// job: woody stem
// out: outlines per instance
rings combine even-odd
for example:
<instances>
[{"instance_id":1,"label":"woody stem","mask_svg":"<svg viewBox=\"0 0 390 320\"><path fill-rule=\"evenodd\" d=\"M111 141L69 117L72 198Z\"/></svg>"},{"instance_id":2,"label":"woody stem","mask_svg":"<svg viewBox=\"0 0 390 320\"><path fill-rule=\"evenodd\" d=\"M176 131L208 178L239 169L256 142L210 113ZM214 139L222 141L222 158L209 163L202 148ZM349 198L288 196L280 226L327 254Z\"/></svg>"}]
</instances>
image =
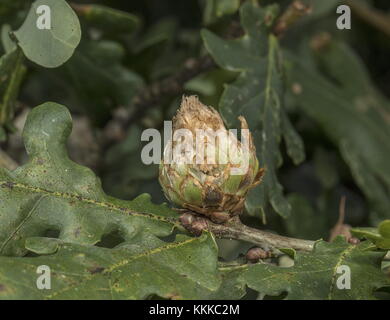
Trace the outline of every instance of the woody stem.
<instances>
[{"instance_id":1,"label":"woody stem","mask_svg":"<svg viewBox=\"0 0 390 320\"><path fill-rule=\"evenodd\" d=\"M238 220L230 224L225 224L223 225L210 222L208 224L208 230L215 234L218 238L224 238L241 240L249 242L259 246L268 245L274 248L292 248L298 250L306 251L310 251L313 249L314 241L292 238L278 235L270 232L264 231L246 226Z\"/></svg>"},{"instance_id":2,"label":"woody stem","mask_svg":"<svg viewBox=\"0 0 390 320\"><path fill-rule=\"evenodd\" d=\"M232 239L246 241L252 243L261 247L268 246L274 249L290 248L303 251L311 251L314 245L314 241L293 238L282 236L269 232L249 227L243 224L238 217L232 219L226 223L220 224L215 223L206 218L196 216L187 212L181 216L180 220L183 227L190 232L197 235L203 230L207 230L213 233L217 238Z\"/></svg>"}]
</instances>

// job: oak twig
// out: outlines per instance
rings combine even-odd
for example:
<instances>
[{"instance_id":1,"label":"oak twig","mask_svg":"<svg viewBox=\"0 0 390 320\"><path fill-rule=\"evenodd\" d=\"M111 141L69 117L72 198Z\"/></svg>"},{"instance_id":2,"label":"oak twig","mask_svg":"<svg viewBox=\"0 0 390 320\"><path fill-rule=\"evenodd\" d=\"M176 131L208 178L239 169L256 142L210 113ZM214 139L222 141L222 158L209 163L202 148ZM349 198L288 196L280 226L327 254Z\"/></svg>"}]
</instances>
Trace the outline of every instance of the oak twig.
<instances>
[{"instance_id":1,"label":"oak twig","mask_svg":"<svg viewBox=\"0 0 390 320\"><path fill-rule=\"evenodd\" d=\"M249 227L243 224L238 217L224 224L216 224L205 218L200 217L188 212L181 215L180 219L182 226L192 234L199 235L203 230L207 230L213 233L217 238L232 239L246 241L262 247L267 246L278 249L283 248L291 248L303 251L311 251L314 245L314 241L293 238L281 236L276 234Z\"/></svg>"}]
</instances>

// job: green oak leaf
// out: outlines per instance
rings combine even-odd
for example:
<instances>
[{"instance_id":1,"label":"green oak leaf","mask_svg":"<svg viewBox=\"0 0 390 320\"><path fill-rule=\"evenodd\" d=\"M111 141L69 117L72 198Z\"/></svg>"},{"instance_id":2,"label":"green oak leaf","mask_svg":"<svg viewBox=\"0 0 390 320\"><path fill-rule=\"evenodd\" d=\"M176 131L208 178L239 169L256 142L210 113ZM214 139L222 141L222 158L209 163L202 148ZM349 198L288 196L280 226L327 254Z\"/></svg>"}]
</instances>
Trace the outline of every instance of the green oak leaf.
<instances>
[{"instance_id":1,"label":"green oak leaf","mask_svg":"<svg viewBox=\"0 0 390 320\"><path fill-rule=\"evenodd\" d=\"M224 271L242 270L236 281L246 284L249 287L263 294L271 296L278 296L283 293L287 293L286 299L290 300L301 299L313 299L318 300L329 299L342 300L375 299L374 293L377 288L390 287L390 281L381 270L381 262L386 252L372 251L373 247L370 242L363 242L358 245L352 245L346 242L344 238L337 237L334 242L317 241L312 252L296 252L294 266L285 268L261 263L236 267L224 268ZM346 273L338 267L345 266L349 267L351 279L351 289L338 289L338 282L344 282L342 276Z\"/></svg>"},{"instance_id":2,"label":"green oak leaf","mask_svg":"<svg viewBox=\"0 0 390 320\"><path fill-rule=\"evenodd\" d=\"M149 194L141 195L132 201L125 201L113 198L105 194L98 179L90 169L80 166L69 159L65 144L71 130L72 124L70 113L65 107L54 103L46 103L33 109L28 116L23 133L24 141L29 158L29 162L11 172L5 169L0 169L0 255L19 256L26 254L25 241L26 237L43 237L55 233L63 241L90 245L98 243L107 235L117 233L124 242L143 232L161 236L168 236L176 225L175 218L177 214L164 205L157 206L151 203Z\"/></svg>"},{"instance_id":3,"label":"green oak leaf","mask_svg":"<svg viewBox=\"0 0 390 320\"><path fill-rule=\"evenodd\" d=\"M380 223L377 228L371 228L367 227L355 228L351 229L351 232L355 237L368 239L374 243L378 248L390 250L390 220L385 220Z\"/></svg>"},{"instance_id":4,"label":"green oak leaf","mask_svg":"<svg viewBox=\"0 0 390 320\"><path fill-rule=\"evenodd\" d=\"M390 196L390 163L388 159L390 155L390 147L388 140L390 133L389 119L390 115L390 102L376 91L362 62L350 48L337 41L332 41L323 48L313 52L306 43L299 56L286 52L290 62L289 75L289 88L300 88L292 96L296 105L319 125L333 142L338 146L343 157L349 166L356 182L370 202L371 206L371 213L370 220L375 226L384 219L389 218Z\"/></svg>"},{"instance_id":5,"label":"green oak leaf","mask_svg":"<svg viewBox=\"0 0 390 320\"><path fill-rule=\"evenodd\" d=\"M136 31L141 24L141 20L136 16L127 12L111 8L106 6L94 4L82 5L72 4L72 6L81 17L85 18L86 21L99 28L107 31L120 33L121 32L125 32L126 34L130 34Z\"/></svg>"},{"instance_id":6,"label":"green oak leaf","mask_svg":"<svg viewBox=\"0 0 390 320\"><path fill-rule=\"evenodd\" d=\"M14 47L14 48L9 47L10 51L6 53L0 57L0 126L8 125L13 118L14 109L17 97L23 77L26 71L26 69L23 63L24 58L22 53L19 48Z\"/></svg>"},{"instance_id":7,"label":"green oak leaf","mask_svg":"<svg viewBox=\"0 0 390 320\"><path fill-rule=\"evenodd\" d=\"M14 34L26 57L30 60L42 66L49 68L54 68L59 66L66 62L73 54L81 39L81 30L79 21L77 16L65 0L51 0L48 4L48 0L37 0L32 5L26 19L23 24ZM50 8L50 20L51 24L50 29L42 29L38 28L37 23L39 16L37 9L41 6L45 6Z\"/></svg>"},{"instance_id":8,"label":"green oak leaf","mask_svg":"<svg viewBox=\"0 0 390 320\"><path fill-rule=\"evenodd\" d=\"M207 25L214 23L222 17L236 13L240 6L240 0L205 0L204 3L203 22Z\"/></svg>"},{"instance_id":9,"label":"green oak leaf","mask_svg":"<svg viewBox=\"0 0 390 320\"><path fill-rule=\"evenodd\" d=\"M143 299L153 296L172 299L198 299L217 296L221 298L232 297L232 291L227 282L226 288L220 288L222 280L217 268L217 247L213 236L207 232L199 237L190 237L179 234L174 241L167 243L150 234L142 234L122 244L118 248L111 249L65 242L57 239L43 238L28 238L26 244L30 251L48 254L37 257L16 258L12 257L0 257L0 299ZM41 290L37 288L37 267L42 265L49 266L51 273L51 290Z\"/></svg>"},{"instance_id":10,"label":"green oak leaf","mask_svg":"<svg viewBox=\"0 0 390 320\"><path fill-rule=\"evenodd\" d=\"M229 127L237 127L237 119L241 114L247 119L250 128L254 134L260 165L266 168L266 172L263 183L252 190L249 194L246 204L249 213L254 214L260 210L262 212L267 203L271 203L274 209L283 217L289 216L291 208L283 193L283 189L276 175L276 170L282 163L279 146L281 139L285 139L289 156L298 164L304 159L304 152L303 143L291 124L283 108L283 98L284 92L282 82L283 71L281 54L277 39L270 33L270 25L277 12L277 7L271 6L264 9L249 1L243 4L240 9L241 23L245 31L245 35L239 39L231 40L224 40L207 30L202 30L202 36L206 48L221 68L231 71L239 72L237 79L232 83L226 86L220 100L219 109L224 119Z\"/></svg>"},{"instance_id":11,"label":"green oak leaf","mask_svg":"<svg viewBox=\"0 0 390 320\"><path fill-rule=\"evenodd\" d=\"M6 24L4 24L1 28L1 43L6 53L8 53L15 49L16 48L16 44L15 43L10 37L10 33L12 30L10 25Z\"/></svg>"}]
</instances>

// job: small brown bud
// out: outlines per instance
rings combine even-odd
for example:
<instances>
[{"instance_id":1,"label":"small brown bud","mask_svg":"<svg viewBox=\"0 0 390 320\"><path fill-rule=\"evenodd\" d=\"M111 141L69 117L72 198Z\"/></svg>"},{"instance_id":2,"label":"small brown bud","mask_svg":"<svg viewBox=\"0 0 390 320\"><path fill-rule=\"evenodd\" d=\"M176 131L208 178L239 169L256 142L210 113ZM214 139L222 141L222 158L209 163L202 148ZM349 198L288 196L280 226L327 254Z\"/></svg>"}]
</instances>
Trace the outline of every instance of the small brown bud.
<instances>
[{"instance_id":1,"label":"small brown bud","mask_svg":"<svg viewBox=\"0 0 390 320\"><path fill-rule=\"evenodd\" d=\"M294 83L293 83L291 88L293 93L296 95L297 95L301 94L303 90L301 84L300 84L296 82Z\"/></svg>"},{"instance_id":2,"label":"small brown bud","mask_svg":"<svg viewBox=\"0 0 390 320\"><path fill-rule=\"evenodd\" d=\"M213 212L212 214L211 212L210 218L213 222L218 223L223 223L229 220L232 217L226 212Z\"/></svg>"},{"instance_id":3,"label":"small brown bud","mask_svg":"<svg viewBox=\"0 0 390 320\"><path fill-rule=\"evenodd\" d=\"M332 36L327 32L323 32L316 35L311 39L310 44L311 49L318 52L327 48L328 48L332 40Z\"/></svg>"},{"instance_id":4,"label":"small brown bud","mask_svg":"<svg viewBox=\"0 0 390 320\"><path fill-rule=\"evenodd\" d=\"M196 236L202 235L200 234L209 227L206 219L201 217L197 217L190 213L185 213L181 215L179 219L183 227L187 229L188 231Z\"/></svg>"},{"instance_id":5,"label":"small brown bud","mask_svg":"<svg viewBox=\"0 0 390 320\"><path fill-rule=\"evenodd\" d=\"M360 243L360 240L359 239L355 237L352 237L348 239L348 242L351 244L356 245Z\"/></svg>"},{"instance_id":6,"label":"small brown bud","mask_svg":"<svg viewBox=\"0 0 390 320\"><path fill-rule=\"evenodd\" d=\"M192 225L192 230L193 234L197 235L197 236L201 234L204 230L207 230L208 226L208 224L206 218L196 218L196 219Z\"/></svg>"},{"instance_id":7,"label":"small brown bud","mask_svg":"<svg viewBox=\"0 0 390 320\"><path fill-rule=\"evenodd\" d=\"M271 253L270 251L266 251L258 247L254 247L254 248L249 249L246 255L246 259L250 262L254 262L253 263L257 262L261 259L271 258Z\"/></svg>"},{"instance_id":8,"label":"small brown bud","mask_svg":"<svg viewBox=\"0 0 390 320\"><path fill-rule=\"evenodd\" d=\"M179 219L182 225L186 228L192 224L195 218L192 214L189 213L185 213L181 215Z\"/></svg>"}]
</instances>

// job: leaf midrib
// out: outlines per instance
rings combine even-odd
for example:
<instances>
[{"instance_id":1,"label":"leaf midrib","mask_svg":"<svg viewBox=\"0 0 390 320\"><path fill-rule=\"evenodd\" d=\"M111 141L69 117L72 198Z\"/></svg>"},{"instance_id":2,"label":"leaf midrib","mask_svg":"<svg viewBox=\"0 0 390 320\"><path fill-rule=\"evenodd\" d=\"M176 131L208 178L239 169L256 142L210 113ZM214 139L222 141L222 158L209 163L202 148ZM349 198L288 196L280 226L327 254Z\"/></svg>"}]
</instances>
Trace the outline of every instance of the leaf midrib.
<instances>
[{"instance_id":1,"label":"leaf midrib","mask_svg":"<svg viewBox=\"0 0 390 320\"><path fill-rule=\"evenodd\" d=\"M179 222L177 219L160 216L145 212L141 212L137 211L127 208L116 205L108 202L95 200L90 198L87 198L77 194L73 193L67 193L49 190L38 187L32 186L26 184L10 181L2 180L0 183L0 188L7 188L11 189L16 188L29 191L31 193L36 193L64 199L76 201L105 208L116 211L120 213L129 215L143 217L158 221L165 222L173 225L171 227L179 226Z\"/></svg>"},{"instance_id":2,"label":"leaf midrib","mask_svg":"<svg viewBox=\"0 0 390 320\"><path fill-rule=\"evenodd\" d=\"M169 250L177 248L188 244L194 241L199 241L199 238L194 237L181 242L177 242L166 244L168 245L158 247L150 250L145 251L137 255L136 255L129 259L124 259L112 265L104 270L103 275L108 274L121 267L125 267L136 260L156 254L163 252L165 250ZM50 295L45 296L44 299L51 299L75 287L77 287L84 283L94 279L97 276L102 274L96 273L94 273L85 277L82 281L73 284L58 291L57 291ZM110 278L106 280L108 280L108 286L112 296L112 286L110 286ZM196 280L189 278L194 282L196 282ZM212 288L206 288L212 291Z\"/></svg>"}]
</instances>

